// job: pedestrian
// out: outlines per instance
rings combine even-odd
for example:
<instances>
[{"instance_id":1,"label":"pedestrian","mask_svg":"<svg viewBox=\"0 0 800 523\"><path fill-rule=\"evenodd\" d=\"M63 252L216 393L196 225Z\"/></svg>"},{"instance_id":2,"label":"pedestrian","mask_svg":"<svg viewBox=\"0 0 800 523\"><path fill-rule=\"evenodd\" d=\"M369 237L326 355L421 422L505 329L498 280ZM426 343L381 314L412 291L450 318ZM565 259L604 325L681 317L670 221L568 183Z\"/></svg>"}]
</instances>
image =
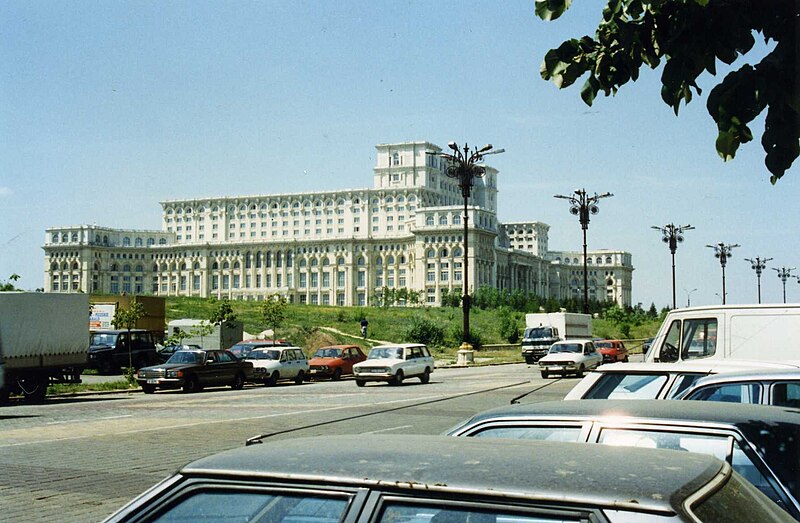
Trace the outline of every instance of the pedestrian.
<instances>
[{"instance_id":1,"label":"pedestrian","mask_svg":"<svg viewBox=\"0 0 800 523\"><path fill-rule=\"evenodd\" d=\"M368 322L366 318L362 318L361 322L360 322L362 337L365 338L367 337L367 332Z\"/></svg>"}]
</instances>

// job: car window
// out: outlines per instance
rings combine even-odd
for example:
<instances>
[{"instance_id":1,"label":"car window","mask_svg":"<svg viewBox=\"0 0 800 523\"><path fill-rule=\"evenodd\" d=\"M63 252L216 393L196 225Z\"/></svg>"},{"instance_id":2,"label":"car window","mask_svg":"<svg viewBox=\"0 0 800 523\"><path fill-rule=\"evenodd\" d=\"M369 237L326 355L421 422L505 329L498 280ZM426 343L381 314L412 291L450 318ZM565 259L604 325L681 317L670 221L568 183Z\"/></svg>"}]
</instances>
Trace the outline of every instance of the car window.
<instances>
[{"instance_id":1,"label":"car window","mask_svg":"<svg viewBox=\"0 0 800 523\"><path fill-rule=\"evenodd\" d=\"M614 446L656 448L678 450L701 453L714 456L722 460L729 461L728 457L731 452L733 438L729 435L684 433L676 429L672 431L664 430L660 431L632 429L602 428L599 434L597 443Z\"/></svg>"},{"instance_id":2,"label":"car window","mask_svg":"<svg viewBox=\"0 0 800 523\"><path fill-rule=\"evenodd\" d=\"M534 513L530 511L526 513L512 507L504 507L499 505L485 506L442 506L441 501L433 501L429 503L406 503L396 502L384 503L376 521L384 523L408 522L443 523L500 523L504 522L515 523L537 523L577 521L577 513L569 517L562 514L552 514Z\"/></svg>"},{"instance_id":3,"label":"car window","mask_svg":"<svg viewBox=\"0 0 800 523\"><path fill-rule=\"evenodd\" d=\"M786 505L781 496L770 483L768 479L759 470L757 465L750 459L736 442L734 442L733 452L731 462L733 468L759 490L772 500L780 505L782 508L787 509Z\"/></svg>"},{"instance_id":4,"label":"car window","mask_svg":"<svg viewBox=\"0 0 800 523\"><path fill-rule=\"evenodd\" d=\"M678 319L672 322L666 335L662 346L659 353L659 361L664 362L673 362L678 360L679 353L678 351L680 343L680 331L681 323Z\"/></svg>"},{"instance_id":5,"label":"car window","mask_svg":"<svg viewBox=\"0 0 800 523\"><path fill-rule=\"evenodd\" d=\"M711 385L699 389L691 393L684 399L691 400L757 404L761 402L761 385L757 383L727 383L729 384Z\"/></svg>"},{"instance_id":6,"label":"car window","mask_svg":"<svg viewBox=\"0 0 800 523\"><path fill-rule=\"evenodd\" d=\"M684 359L695 359L708 357L715 355L717 332L717 320L714 318L707 318L703 319L697 319L685 320L683 323L683 333L681 349L681 357Z\"/></svg>"},{"instance_id":7,"label":"car window","mask_svg":"<svg viewBox=\"0 0 800 523\"><path fill-rule=\"evenodd\" d=\"M772 388L772 397L771 404L778 406L783 406L795 408L800 408L800 383L796 382L780 382L774 384Z\"/></svg>"},{"instance_id":8,"label":"car window","mask_svg":"<svg viewBox=\"0 0 800 523\"><path fill-rule=\"evenodd\" d=\"M584 397L586 399L655 399L667 381L667 376L663 374L653 374L649 375L613 373L602 373L597 381Z\"/></svg>"},{"instance_id":9,"label":"car window","mask_svg":"<svg viewBox=\"0 0 800 523\"><path fill-rule=\"evenodd\" d=\"M250 492L205 489L194 491L157 516L153 521L164 522L182 522L197 521L199 514L206 521L256 521L287 522L310 521L325 523L332 523L340 521L348 503L347 499L298 494L281 494L265 492Z\"/></svg>"},{"instance_id":10,"label":"car window","mask_svg":"<svg viewBox=\"0 0 800 523\"><path fill-rule=\"evenodd\" d=\"M677 396L692 385L699 379L708 374L701 374L688 373L684 374L679 374L676 378L666 398L673 398Z\"/></svg>"},{"instance_id":11,"label":"car window","mask_svg":"<svg viewBox=\"0 0 800 523\"><path fill-rule=\"evenodd\" d=\"M218 352L219 361L229 363L235 361L235 358L231 355L225 352L220 352L219 354Z\"/></svg>"},{"instance_id":12,"label":"car window","mask_svg":"<svg viewBox=\"0 0 800 523\"><path fill-rule=\"evenodd\" d=\"M491 426L483 429L476 433L470 435L470 437L487 438L500 438L550 441L569 442L578 442L582 428L578 426L561 427L555 426L530 426L526 427L504 426Z\"/></svg>"},{"instance_id":13,"label":"car window","mask_svg":"<svg viewBox=\"0 0 800 523\"><path fill-rule=\"evenodd\" d=\"M577 343L559 343L551 346L550 353L576 353L580 354L583 348L581 344Z\"/></svg>"}]
</instances>

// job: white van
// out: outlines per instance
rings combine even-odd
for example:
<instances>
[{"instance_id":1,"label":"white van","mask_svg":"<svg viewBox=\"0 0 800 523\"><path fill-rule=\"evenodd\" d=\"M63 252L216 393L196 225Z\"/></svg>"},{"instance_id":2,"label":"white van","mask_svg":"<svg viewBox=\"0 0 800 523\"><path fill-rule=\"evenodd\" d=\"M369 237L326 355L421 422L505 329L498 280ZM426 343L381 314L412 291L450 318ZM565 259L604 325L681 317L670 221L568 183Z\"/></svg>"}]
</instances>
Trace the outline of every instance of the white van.
<instances>
[{"instance_id":1,"label":"white van","mask_svg":"<svg viewBox=\"0 0 800 523\"><path fill-rule=\"evenodd\" d=\"M769 304L765 305L730 305L697 307L678 309L669 312L645 356L644 362L673 362L697 359L727 359L773 361L800 361L800 304Z\"/></svg>"}]
</instances>

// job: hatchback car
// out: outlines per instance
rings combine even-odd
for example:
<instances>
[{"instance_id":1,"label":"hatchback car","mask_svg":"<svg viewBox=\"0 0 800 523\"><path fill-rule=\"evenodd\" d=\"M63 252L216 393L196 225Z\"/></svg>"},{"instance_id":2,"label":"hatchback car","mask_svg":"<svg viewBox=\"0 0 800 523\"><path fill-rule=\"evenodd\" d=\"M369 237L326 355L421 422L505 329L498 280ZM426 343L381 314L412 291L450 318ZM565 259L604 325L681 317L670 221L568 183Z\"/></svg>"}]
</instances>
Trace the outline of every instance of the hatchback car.
<instances>
[{"instance_id":1,"label":"hatchback car","mask_svg":"<svg viewBox=\"0 0 800 523\"><path fill-rule=\"evenodd\" d=\"M538 360L541 376L546 379L552 374L558 374L562 376L572 374L581 379L585 372L597 368L603 362L603 358L597 350L592 340L573 339L556 342L552 345L547 355Z\"/></svg>"},{"instance_id":2,"label":"hatchback car","mask_svg":"<svg viewBox=\"0 0 800 523\"><path fill-rule=\"evenodd\" d=\"M620 363L603 365L580 381L564 398L568 400L583 399L669 399L675 397L701 378L713 374L718 374L751 369L797 369L798 365L782 362L772 362L725 360L709 361L695 360L672 363Z\"/></svg>"},{"instance_id":3,"label":"hatchback car","mask_svg":"<svg viewBox=\"0 0 800 523\"><path fill-rule=\"evenodd\" d=\"M204 521L354 523L489 523L533 523L593 521L661 523L667 521L781 522L791 519L731 469L728 464L710 456L665 450L627 449L544 442L467 439L454 446L452 437L370 435L369 442L354 453L352 435L276 440L224 452L193 462L152 488L111 516L107 522Z\"/></svg>"},{"instance_id":4,"label":"hatchback car","mask_svg":"<svg viewBox=\"0 0 800 523\"><path fill-rule=\"evenodd\" d=\"M604 340L599 340L594 343L597 350L603 357L603 363L628 362L629 360L628 350L622 340Z\"/></svg>"},{"instance_id":5,"label":"hatchback car","mask_svg":"<svg viewBox=\"0 0 800 523\"><path fill-rule=\"evenodd\" d=\"M284 347L280 346L254 348L248 355L245 361L251 363L253 367L253 381L259 381L268 386L273 386L281 380L292 380L297 384L302 384L309 370L309 366L306 356L301 348L293 346Z\"/></svg>"},{"instance_id":6,"label":"hatchback car","mask_svg":"<svg viewBox=\"0 0 800 523\"><path fill-rule=\"evenodd\" d=\"M787 370L764 369L733 372L707 376L699 379L674 399L760 404L800 408L800 369Z\"/></svg>"},{"instance_id":7,"label":"hatchback car","mask_svg":"<svg viewBox=\"0 0 800 523\"><path fill-rule=\"evenodd\" d=\"M453 436L527 439L590 443L628 447L665 448L713 455L730 463L735 470L796 519L800 517L800 410L763 406L698 402L645 400L633 401L585 400L534 403L491 410L477 415L449 432Z\"/></svg>"},{"instance_id":8,"label":"hatchback car","mask_svg":"<svg viewBox=\"0 0 800 523\"><path fill-rule=\"evenodd\" d=\"M229 386L236 390L241 389L252 373L252 364L237 359L229 351L217 350L178 350L165 363L155 366L140 368L135 377L145 393L152 393L158 388L169 389L182 388L186 393L197 392L208 386Z\"/></svg>"},{"instance_id":9,"label":"hatchback car","mask_svg":"<svg viewBox=\"0 0 800 523\"><path fill-rule=\"evenodd\" d=\"M362 352L361 348L355 345L336 345L318 348L309 362L309 376L313 378L329 378L337 382L343 376L353 374L353 365L362 361L366 360L367 356Z\"/></svg>"},{"instance_id":10,"label":"hatchback car","mask_svg":"<svg viewBox=\"0 0 800 523\"><path fill-rule=\"evenodd\" d=\"M434 369L434 361L427 347L422 344L398 344L396 345L382 345L373 347L369 352L366 360L352 366L356 383L359 387L363 387L368 381L382 381L387 382L391 385L399 385L408 377L418 377L423 384L429 383L430 375Z\"/></svg>"}]
</instances>

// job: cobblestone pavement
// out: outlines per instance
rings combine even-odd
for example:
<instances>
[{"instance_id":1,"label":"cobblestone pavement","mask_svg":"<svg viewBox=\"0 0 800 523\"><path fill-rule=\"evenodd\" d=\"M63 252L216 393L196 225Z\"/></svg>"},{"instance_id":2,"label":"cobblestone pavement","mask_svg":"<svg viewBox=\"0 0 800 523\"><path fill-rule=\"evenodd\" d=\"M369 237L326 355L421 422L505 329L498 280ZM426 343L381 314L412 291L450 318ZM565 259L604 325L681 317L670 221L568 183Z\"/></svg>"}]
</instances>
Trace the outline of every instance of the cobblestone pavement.
<instances>
[{"instance_id":1,"label":"cobblestone pavement","mask_svg":"<svg viewBox=\"0 0 800 523\"><path fill-rule=\"evenodd\" d=\"M280 438L339 433L359 435L375 432L416 433L437 434L477 412L508 403L513 398L544 385L536 370L521 364L511 366L436 370L429 385L419 385L412 379L399 388L378 384L359 388L350 380L264 387L248 386L244 390L212 389L193 395L170 391L149 395L131 393L52 400L40 405L16 405L0 408L0 517L3 521L78 522L102 520L134 497L190 461L209 454L242 445L247 438L262 433L288 431L273 437ZM562 398L577 380L550 380L542 391L526 397L525 402ZM421 405L401 410L329 424L323 423L413 404ZM493 392L467 395L441 402L433 400L495 388Z\"/></svg>"}]
</instances>

